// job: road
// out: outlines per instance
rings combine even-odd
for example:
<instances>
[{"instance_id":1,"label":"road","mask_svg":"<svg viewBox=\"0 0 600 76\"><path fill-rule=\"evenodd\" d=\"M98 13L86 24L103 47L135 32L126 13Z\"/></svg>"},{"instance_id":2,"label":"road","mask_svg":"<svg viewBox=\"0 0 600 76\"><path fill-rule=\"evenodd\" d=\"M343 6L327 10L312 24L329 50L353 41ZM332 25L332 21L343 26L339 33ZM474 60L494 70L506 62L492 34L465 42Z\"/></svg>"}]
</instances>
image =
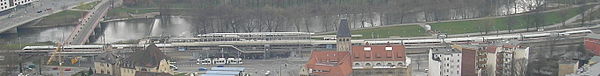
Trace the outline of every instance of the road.
<instances>
[{"instance_id":1,"label":"road","mask_svg":"<svg viewBox=\"0 0 600 76\"><path fill-rule=\"evenodd\" d=\"M89 37L94 30L99 24L99 23L103 18L106 14L108 10L111 6L109 2L112 2L108 0L104 0L98 4L100 6L96 6L95 9L91 10L92 12L93 13L88 13L88 15L84 16L84 18L82 21L83 23L77 26L76 31L75 29L69 37L68 42L71 44L84 44L88 41Z\"/></svg>"},{"instance_id":2,"label":"road","mask_svg":"<svg viewBox=\"0 0 600 76\"><path fill-rule=\"evenodd\" d=\"M23 6L19 6L16 8L11 10L15 10L12 13L0 16L0 33L4 32L11 29L26 23L52 14L57 13L64 10L69 8L70 7L78 5L83 3L86 2L93 1L91 0L39 0L35 2L30 3L32 4L31 5ZM53 9L48 11L43 11L49 8ZM37 13L38 11L42 11L44 12Z\"/></svg>"}]
</instances>

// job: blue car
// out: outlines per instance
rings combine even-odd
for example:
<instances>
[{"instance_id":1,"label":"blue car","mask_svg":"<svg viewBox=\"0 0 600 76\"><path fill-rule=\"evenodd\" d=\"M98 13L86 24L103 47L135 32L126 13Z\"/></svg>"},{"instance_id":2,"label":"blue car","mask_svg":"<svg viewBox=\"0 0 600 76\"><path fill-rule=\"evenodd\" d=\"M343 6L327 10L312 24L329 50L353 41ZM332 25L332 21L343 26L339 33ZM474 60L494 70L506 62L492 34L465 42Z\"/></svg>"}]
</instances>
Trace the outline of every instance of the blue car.
<instances>
[{"instance_id":1,"label":"blue car","mask_svg":"<svg viewBox=\"0 0 600 76\"><path fill-rule=\"evenodd\" d=\"M201 71L207 71L209 69L205 68L202 67L197 70Z\"/></svg>"}]
</instances>

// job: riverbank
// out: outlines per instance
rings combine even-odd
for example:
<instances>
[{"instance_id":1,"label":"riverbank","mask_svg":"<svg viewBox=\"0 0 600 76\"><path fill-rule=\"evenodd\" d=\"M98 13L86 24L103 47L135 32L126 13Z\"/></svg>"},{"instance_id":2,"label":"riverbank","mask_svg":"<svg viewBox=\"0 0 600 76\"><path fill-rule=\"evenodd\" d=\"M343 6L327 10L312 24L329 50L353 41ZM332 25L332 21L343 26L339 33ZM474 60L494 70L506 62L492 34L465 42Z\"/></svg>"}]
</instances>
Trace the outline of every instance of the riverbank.
<instances>
[{"instance_id":1,"label":"riverbank","mask_svg":"<svg viewBox=\"0 0 600 76\"><path fill-rule=\"evenodd\" d=\"M532 14L517 16L513 16L498 18L485 19L465 21L448 22L434 23L430 24L432 28L432 30L436 30L443 33L452 34L474 33L475 32L486 32L502 30L508 30L528 28L532 29L538 27L542 27L554 24L560 23L577 15L584 11L592 7L590 6L584 6L582 7L559 10L559 11L540 13L536 14Z\"/></svg>"},{"instance_id":2,"label":"riverbank","mask_svg":"<svg viewBox=\"0 0 600 76\"><path fill-rule=\"evenodd\" d=\"M87 13L86 11L80 11L66 10L41 18L39 21L35 22L37 21L30 22L30 25L28 25L22 26L25 28L39 28L50 27L63 26L72 25L76 25L81 17Z\"/></svg>"},{"instance_id":3,"label":"riverbank","mask_svg":"<svg viewBox=\"0 0 600 76\"><path fill-rule=\"evenodd\" d=\"M82 10L92 10L96 5L100 3L100 1L92 1L94 2L90 2L83 4L82 4L78 6L73 8L73 9Z\"/></svg>"},{"instance_id":4,"label":"riverbank","mask_svg":"<svg viewBox=\"0 0 600 76\"><path fill-rule=\"evenodd\" d=\"M395 33L408 33L423 34L423 32L395 32L398 31L405 31L417 29L424 30L424 28L400 29L389 29L392 28L413 25L422 25L429 24L431 27L431 29L440 33L445 33L451 35L457 35L470 33L485 32L490 32L523 29L529 28L531 30L535 30L536 27L541 27L559 24L559 23L564 22L573 22L568 20L572 18L576 18L576 16L596 5L595 4L591 5L587 5L578 7L562 8L552 10L542 11L536 14L532 12L518 15L514 15L493 17L482 18L476 19L454 20L435 22L416 23L404 24L399 24L383 26L364 28L353 29L353 34L359 34L364 36L358 39L372 39L385 38L418 37L425 37L428 35L414 35L386 34L390 32ZM371 30L365 32L370 32L374 33L377 32L381 32L375 35L368 33L354 33L359 31L364 32L364 30ZM331 32L324 34L332 34Z\"/></svg>"}]
</instances>

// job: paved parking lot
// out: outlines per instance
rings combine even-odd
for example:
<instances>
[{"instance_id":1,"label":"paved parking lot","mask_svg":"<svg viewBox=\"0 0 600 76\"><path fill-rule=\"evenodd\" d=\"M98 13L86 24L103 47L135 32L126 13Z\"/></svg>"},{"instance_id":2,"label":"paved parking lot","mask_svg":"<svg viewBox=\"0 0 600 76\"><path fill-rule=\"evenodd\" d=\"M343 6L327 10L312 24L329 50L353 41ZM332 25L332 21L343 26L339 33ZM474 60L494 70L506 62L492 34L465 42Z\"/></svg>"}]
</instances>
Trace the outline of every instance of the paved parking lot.
<instances>
[{"instance_id":1,"label":"paved parking lot","mask_svg":"<svg viewBox=\"0 0 600 76\"><path fill-rule=\"evenodd\" d=\"M223 65L226 67L245 67L246 69L246 74L249 74L253 76L265 76L267 71L270 71L271 74L268 76L298 76L298 73L303 64L307 62L308 58L304 58L286 58L276 59L256 60L243 60L244 64L240 65ZM199 70L198 69L202 67L207 68L218 66L219 65L201 65L197 64L193 61L178 61L176 65L180 69L177 71L182 72L199 72Z\"/></svg>"}]
</instances>

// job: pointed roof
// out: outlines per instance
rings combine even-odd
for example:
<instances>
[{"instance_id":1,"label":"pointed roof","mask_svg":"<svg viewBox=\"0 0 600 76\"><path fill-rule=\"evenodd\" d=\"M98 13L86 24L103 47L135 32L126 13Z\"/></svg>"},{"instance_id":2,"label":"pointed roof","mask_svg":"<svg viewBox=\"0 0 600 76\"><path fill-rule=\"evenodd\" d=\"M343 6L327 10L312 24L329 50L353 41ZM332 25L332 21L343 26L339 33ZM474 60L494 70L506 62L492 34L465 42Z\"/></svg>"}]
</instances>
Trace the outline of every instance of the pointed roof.
<instances>
[{"instance_id":1,"label":"pointed roof","mask_svg":"<svg viewBox=\"0 0 600 76\"><path fill-rule=\"evenodd\" d=\"M157 67L160 63L161 60L166 59L166 55L162 52L161 51L155 44L151 44L147 46L142 50L135 51L132 56L125 60L130 64L132 64L136 66L151 67Z\"/></svg>"},{"instance_id":2,"label":"pointed roof","mask_svg":"<svg viewBox=\"0 0 600 76\"><path fill-rule=\"evenodd\" d=\"M337 32L336 38L337 37L351 37L351 33L350 28L349 28L347 19L341 19L340 24L338 27Z\"/></svg>"},{"instance_id":3,"label":"pointed roof","mask_svg":"<svg viewBox=\"0 0 600 76\"><path fill-rule=\"evenodd\" d=\"M119 60L121 60L118 58L120 58L119 56L114 54L115 53L110 52L106 52L104 53L103 53L99 55L95 58L96 62L100 62L114 64Z\"/></svg>"}]
</instances>

